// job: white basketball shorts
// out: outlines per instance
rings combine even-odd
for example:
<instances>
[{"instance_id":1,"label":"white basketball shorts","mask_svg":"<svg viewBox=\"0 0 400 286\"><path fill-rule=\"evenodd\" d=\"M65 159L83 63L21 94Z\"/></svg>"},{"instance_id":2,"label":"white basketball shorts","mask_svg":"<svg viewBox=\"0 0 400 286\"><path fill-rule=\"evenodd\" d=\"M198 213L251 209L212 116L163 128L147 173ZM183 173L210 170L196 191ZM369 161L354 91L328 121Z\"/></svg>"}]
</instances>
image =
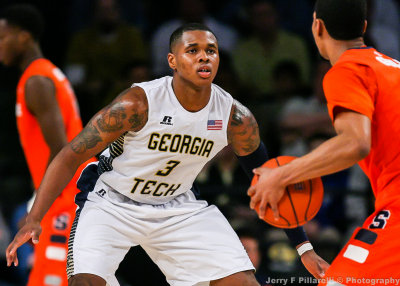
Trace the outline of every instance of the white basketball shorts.
<instances>
[{"instance_id":1,"label":"white basketball shorts","mask_svg":"<svg viewBox=\"0 0 400 286\"><path fill-rule=\"evenodd\" d=\"M70 236L67 266L68 277L80 273L89 273L97 275L106 280L108 285L115 286L119 285L115 275L118 266L130 248L140 244L150 257L165 275L169 284L175 286L209 285L209 281L219 279L241 271L255 270L245 250L236 234L226 219L216 207L202 200L197 200L191 191L184 193L167 203L160 205L152 205L135 202L117 192L99 180L95 184L93 191L87 193L86 202L80 203Z\"/></svg>"}]
</instances>

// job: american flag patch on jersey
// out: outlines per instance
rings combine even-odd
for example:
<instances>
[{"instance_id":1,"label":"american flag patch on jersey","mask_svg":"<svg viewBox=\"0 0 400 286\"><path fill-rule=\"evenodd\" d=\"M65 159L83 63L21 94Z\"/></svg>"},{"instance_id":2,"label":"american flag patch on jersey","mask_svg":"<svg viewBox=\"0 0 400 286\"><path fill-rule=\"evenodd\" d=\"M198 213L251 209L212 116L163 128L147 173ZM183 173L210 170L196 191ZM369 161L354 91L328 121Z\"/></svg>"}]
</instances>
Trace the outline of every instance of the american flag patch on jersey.
<instances>
[{"instance_id":1,"label":"american flag patch on jersey","mask_svg":"<svg viewBox=\"0 0 400 286\"><path fill-rule=\"evenodd\" d=\"M207 130L222 130L223 122L222 120L208 120L207 126Z\"/></svg>"}]
</instances>

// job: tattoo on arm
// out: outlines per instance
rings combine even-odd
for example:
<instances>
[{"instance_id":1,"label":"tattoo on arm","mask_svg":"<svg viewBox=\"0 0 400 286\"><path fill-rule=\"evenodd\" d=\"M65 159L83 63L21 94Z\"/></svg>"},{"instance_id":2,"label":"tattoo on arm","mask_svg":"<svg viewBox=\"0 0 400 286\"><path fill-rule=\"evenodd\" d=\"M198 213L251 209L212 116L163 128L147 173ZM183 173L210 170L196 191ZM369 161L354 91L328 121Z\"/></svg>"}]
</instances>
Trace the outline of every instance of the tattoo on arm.
<instances>
[{"instance_id":1,"label":"tattoo on arm","mask_svg":"<svg viewBox=\"0 0 400 286\"><path fill-rule=\"evenodd\" d=\"M140 128L144 126L147 120L148 116L148 110L147 110L143 113L135 113L130 116L128 120L131 126L131 129L134 130L138 128Z\"/></svg>"},{"instance_id":2,"label":"tattoo on arm","mask_svg":"<svg viewBox=\"0 0 400 286\"><path fill-rule=\"evenodd\" d=\"M251 153L256 150L260 143L260 139L258 125L254 117L250 111L245 107L239 103L235 102L232 109L232 114L228 129L228 141L232 146L235 153L240 156L247 155Z\"/></svg>"},{"instance_id":3,"label":"tattoo on arm","mask_svg":"<svg viewBox=\"0 0 400 286\"><path fill-rule=\"evenodd\" d=\"M97 124L101 132L114 132L120 130L124 127L123 125L123 121L127 116L123 107L119 105L115 105L106 109L104 113L98 120L97 118Z\"/></svg>"},{"instance_id":4,"label":"tattoo on arm","mask_svg":"<svg viewBox=\"0 0 400 286\"><path fill-rule=\"evenodd\" d=\"M143 96L145 99L145 93L141 94L132 88L121 93L110 105L106 107L97 114L71 143L71 147L74 152L79 154L87 151L90 149L104 147L115 140L120 136L131 130L134 131L140 130L146 123L148 114L148 109L147 102L143 105ZM97 146L99 142L102 146Z\"/></svg>"},{"instance_id":5,"label":"tattoo on arm","mask_svg":"<svg viewBox=\"0 0 400 286\"><path fill-rule=\"evenodd\" d=\"M233 112L231 124L233 126L238 126L242 124L243 124L242 118L244 115L244 113L238 108L236 104L233 107Z\"/></svg>"},{"instance_id":6,"label":"tattoo on arm","mask_svg":"<svg viewBox=\"0 0 400 286\"><path fill-rule=\"evenodd\" d=\"M90 122L89 122L85 128L82 131L71 143L71 147L74 152L78 154L84 153L87 150L95 147L98 143L102 141L100 134L96 127Z\"/></svg>"},{"instance_id":7,"label":"tattoo on arm","mask_svg":"<svg viewBox=\"0 0 400 286\"><path fill-rule=\"evenodd\" d=\"M248 129L247 136L246 140L244 140L241 147L242 151L249 154L256 150L260 143L260 140L258 126L253 117L247 128Z\"/></svg>"}]
</instances>

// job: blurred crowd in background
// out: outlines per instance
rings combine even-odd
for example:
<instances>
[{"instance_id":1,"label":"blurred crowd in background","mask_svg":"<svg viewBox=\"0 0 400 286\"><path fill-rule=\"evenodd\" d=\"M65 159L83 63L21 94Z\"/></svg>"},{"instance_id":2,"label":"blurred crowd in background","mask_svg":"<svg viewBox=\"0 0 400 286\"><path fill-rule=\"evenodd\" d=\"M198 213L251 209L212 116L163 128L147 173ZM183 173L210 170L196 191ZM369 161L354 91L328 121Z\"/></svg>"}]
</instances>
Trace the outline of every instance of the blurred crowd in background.
<instances>
[{"instance_id":1,"label":"blurred crowd in background","mask_svg":"<svg viewBox=\"0 0 400 286\"><path fill-rule=\"evenodd\" d=\"M259 0L172 0L168 1L146 0L53 0L33 1L1 0L0 10L10 3L32 3L41 10L46 20L46 30L41 43L45 56L62 69L72 83L79 102L82 118L85 123L102 107L135 82L146 81L172 73L167 63L169 35L184 22L202 22L211 28L218 37L221 61L215 82L252 110L259 123L261 136L267 147L271 158L280 155L301 156L332 136L334 132L326 107L322 86L323 75L330 69L330 63L320 57L313 42L311 28L314 0L281 0L277 1ZM249 181L231 150L227 147L203 169L197 180L202 197L220 208L237 231L257 269L256 275L262 285L279 285L266 278L310 277L302 265L296 251L289 243L283 231L269 226L258 219L255 212L249 209L249 199L246 194ZM24 285L32 258L30 246L21 249L20 267L6 270L5 249L18 227L18 221L32 192L30 178L19 142L15 121L15 90L19 75L17 70L0 65L0 119L2 127L0 141L0 285ZM318 254L330 263L352 232L366 217L374 203L368 182L360 169L356 166L339 173L324 177L325 198L319 215L304 226ZM400 0L370 0L366 44L394 58L400 60ZM121 285L167 285L161 273L140 248L134 248L117 272ZM315 285L310 279L308 285ZM138 284L130 281L143 281Z\"/></svg>"}]
</instances>

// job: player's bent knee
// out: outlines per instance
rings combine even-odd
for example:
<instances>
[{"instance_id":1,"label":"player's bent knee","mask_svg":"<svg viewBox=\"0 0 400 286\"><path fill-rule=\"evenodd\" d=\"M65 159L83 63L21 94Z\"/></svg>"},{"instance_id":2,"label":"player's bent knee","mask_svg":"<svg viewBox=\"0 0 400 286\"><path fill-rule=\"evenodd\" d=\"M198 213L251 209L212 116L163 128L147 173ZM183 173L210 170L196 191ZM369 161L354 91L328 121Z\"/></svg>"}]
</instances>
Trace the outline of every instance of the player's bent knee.
<instances>
[{"instance_id":1,"label":"player's bent knee","mask_svg":"<svg viewBox=\"0 0 400 286\"><path fill-rule=\"evenodd\" d=\"M247 270L249 271L244 271L233 274L218 280L211 281L210 286L260 286L260 285L257 281L252 270Z\"/></svg>"},{"instance_id":2,"label":"player's bent knee","mask_svg":"<svg viewBox=\"0 0 400 286\"><path fill-rule=\"evenodd\" d=\"M106 281L102 278L96 275L92 274L85 273L81 273L73 276L69 278L68 282L68 286L104 286L106 285Z\"/></svg>"}]
</instances>

